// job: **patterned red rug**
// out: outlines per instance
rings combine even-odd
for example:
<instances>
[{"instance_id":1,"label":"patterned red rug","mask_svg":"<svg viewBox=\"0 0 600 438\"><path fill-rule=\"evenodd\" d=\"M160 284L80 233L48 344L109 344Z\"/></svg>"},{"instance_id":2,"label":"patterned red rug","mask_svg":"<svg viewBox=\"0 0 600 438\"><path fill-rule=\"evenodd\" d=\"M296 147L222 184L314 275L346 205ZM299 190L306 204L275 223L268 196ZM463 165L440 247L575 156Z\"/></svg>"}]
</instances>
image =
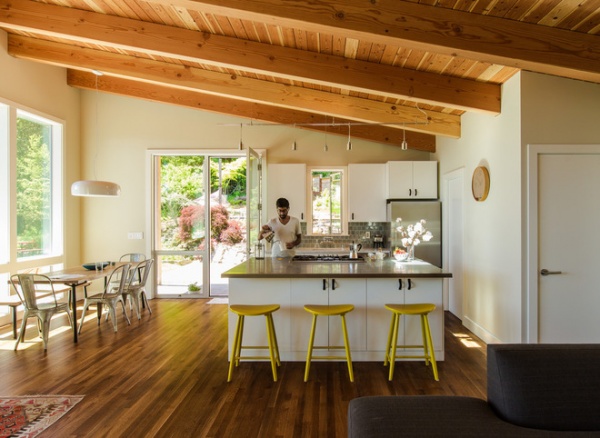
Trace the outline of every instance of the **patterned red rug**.
<instances>
[{"instance_id":1,"label":"patterned red rug","mask_svg":"<svg viewBox=\"0 0 600 438\"><path fill-rule=\"evenodd\" d=\"M84 398L81 396L56 395L47 395L43 396L34 396L0 397L0 438L15 437L25 437L30 438L36 436L53 424L64 415L80 401Z\"/></svg>"}]
</instances>

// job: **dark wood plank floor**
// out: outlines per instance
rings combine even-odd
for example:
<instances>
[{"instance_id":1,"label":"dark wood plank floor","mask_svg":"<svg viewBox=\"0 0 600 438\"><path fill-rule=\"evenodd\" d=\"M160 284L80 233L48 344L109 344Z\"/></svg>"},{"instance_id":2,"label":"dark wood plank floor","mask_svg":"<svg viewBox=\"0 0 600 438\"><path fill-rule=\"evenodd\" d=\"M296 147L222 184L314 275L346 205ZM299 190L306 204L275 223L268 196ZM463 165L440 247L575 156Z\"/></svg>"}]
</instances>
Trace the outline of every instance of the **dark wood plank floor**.
<instances>
[{"instance_id":1,"label":"dark wood plank floor","mask_svg":"<svg viewBox=\"0 0 600 438\"><path fill-rule=\"evenodd\" d=\"M134 318L130 327L119 316L119 331L114 334L110 322L103 322L99 328L93 318L85 323L78 345L72 344L72 334L69 330L53 334L46 354L32 327L27 336L31 341L14 353L11 326L0 327L0 395L59 394L85 395L83 401L42 435L46 437L302 437L346 437L347 405L352 398L366 395L419 394L465 395L486 398L486 346L467 330L450 314L446 314L446 360L439 363L440 382L435 382L428 367L421 362L398 362L393 382L387 381L387 368L380 362L354 363L355 383L349 383L345 362L314 362L308 384L303 382L304 362L290 362L281 364L279 382L273 382L269 364L244 362L236 369L232 382L227 384L227 306L223 304L207 304L207 300L152 300L153 315L144 314L141 322ZM57 332L67 321L59 317L52 323Z\"/></svg>"}]
</instances>

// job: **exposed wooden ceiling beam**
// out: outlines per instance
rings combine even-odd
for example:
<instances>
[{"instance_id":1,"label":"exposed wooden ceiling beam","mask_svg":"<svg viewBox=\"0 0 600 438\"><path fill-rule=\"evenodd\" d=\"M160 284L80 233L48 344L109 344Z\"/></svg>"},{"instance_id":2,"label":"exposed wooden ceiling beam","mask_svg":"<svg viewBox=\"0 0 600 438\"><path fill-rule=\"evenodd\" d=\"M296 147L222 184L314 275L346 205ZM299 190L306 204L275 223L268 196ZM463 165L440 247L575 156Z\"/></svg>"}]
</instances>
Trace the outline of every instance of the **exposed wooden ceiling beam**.
<instances>
[{"instance_id":1,"label":"exposed wooden ceiling beam","mask_svg":"<svg viewBox=\"0 0 600 438\"><path fill-rule=\"evenodd\" d=\"M600 82L600 38L594 35L477 14L397 0L288 0L284 2L278 0L170 0L170 4L203 12L318 32L332 33L383 44L389 44L461 57L549 74L596 82ZM161 0L146 0L160 3Z\"/></svg>"},{"instance_id":2,"label":"exposed wooden ceiling beam","mask_svg":"<svg viewBox=\"0 0 600 438\"><path fill-rule=\"evenodd\" d=\"M345 118L359 122L387 124L392 128L409 130L436 135L442 135L456 138L460 137L460 116L431 111L424 111L414 108L392 105L388 103L286 85L244 77L233 77L227 74L162 62L78 47L16 35L9 35L8 53L16 57L78 69L97 70L116 76L136 79L159 84L168 84L175 87L197 91L292 109L300 109L328 116Z\"/></svg>"},{"instance_id":3,"label":"exposed wooden ceiling beam","mask_svg":"<svg viewBox=\"0 0 600 438\"><path fill-rule=\"evenodd\" d=\"M276 76L295 81L308 81L320 85L343 88L349 90L459 109L500 113L500 85L474 81L357 60L216 35L210 35L194 31L26 0L0 0L0 25L8 28L124 49L235 69L241 69L255 73Z\"/></svg>"},{"instance_id":4,"label":"exposed wooden ceiling beam","mask_svg":"<svg viewBox=\"0 0 600 438\"><path fill-rule=\"evenodd\" d=\"M178 105L196 109L246 118L259 121L290 125L297 124L299 128L312 130L334 135L348 136L348 127L341 125L352 121L344 119L335 119L335 126L301 126L299 125L328 123L332 120L311 113L274 107L266 105L199 93L191 91L109 76L105 75L97 78L94 74L82 71L67 69L67 84L81 89L96 90L96 81L100 91L158 102ZM351 129L352 137L395 146L401 146L403 132L384 126L353 125ZM406 138L409 149L431 152L435 152L435 136L407 131Z\"/></svg>"}]
</instances>

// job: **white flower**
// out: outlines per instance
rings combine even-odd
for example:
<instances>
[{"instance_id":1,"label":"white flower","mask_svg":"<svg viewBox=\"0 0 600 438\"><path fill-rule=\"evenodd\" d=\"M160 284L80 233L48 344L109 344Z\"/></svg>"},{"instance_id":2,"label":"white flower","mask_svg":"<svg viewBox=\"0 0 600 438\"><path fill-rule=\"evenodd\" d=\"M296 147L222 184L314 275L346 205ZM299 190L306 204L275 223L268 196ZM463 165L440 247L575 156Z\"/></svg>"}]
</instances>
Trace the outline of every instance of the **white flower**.
<instances>
[{"instance_id":1,"label":"white flower","mask_svg":"<svg viewBox=\"0 0 600 438\"><path fill-rule=\"evenodd\" d=\"M394 221L400 225L395 228L400 235L402 245L407 248L420 244L421 240L428 241L432 239L433 237L432 233L425 228L426 221L422 219L414 224L411 224L405 227L401 225L402 221L402 218L398 218Z\"/></svg>"}]
</instances>

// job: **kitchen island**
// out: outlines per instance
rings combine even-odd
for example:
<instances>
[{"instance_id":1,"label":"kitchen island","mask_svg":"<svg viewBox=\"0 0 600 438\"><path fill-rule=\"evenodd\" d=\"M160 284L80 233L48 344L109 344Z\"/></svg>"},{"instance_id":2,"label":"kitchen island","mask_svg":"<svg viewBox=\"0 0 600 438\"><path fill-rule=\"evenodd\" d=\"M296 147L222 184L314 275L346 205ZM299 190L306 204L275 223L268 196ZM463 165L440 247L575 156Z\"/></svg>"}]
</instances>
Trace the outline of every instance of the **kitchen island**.
<instances>
[{"instance_id":1,"label":"kitchen island","mask_svg":"<svg viewBox=\"0 0 600 438\"><path fill-rule=\"evenodd\" d=\"M411 262L397 262L392 259L374 261L340 262L299 262L286 258L275 259L271 258L259 259L252 258L223 273L222 277L229 278L229 304L279 304L281 309L273 314L282 361L305 361L312 316L302 308L306 304L353 304L356 308L346 316L353 361L383 361L391 315L383 306L388 303L406 304L428 302L436 305L436 310L429 315L431 329L437 360L444 360L444 318L442 292L442 282L453 275L419 259ZM344 345L338 317L320 317L318 322L315 345ZM265 322L262 318L246 318L244 332L244 345L266 345ZM419 317L403 318L398 339L399 344L422 345ZM231 349L237 317L229 312L229 345ZM248 350L245 354L258 356L262 352Z\"/></svg>"}]
</instances>

